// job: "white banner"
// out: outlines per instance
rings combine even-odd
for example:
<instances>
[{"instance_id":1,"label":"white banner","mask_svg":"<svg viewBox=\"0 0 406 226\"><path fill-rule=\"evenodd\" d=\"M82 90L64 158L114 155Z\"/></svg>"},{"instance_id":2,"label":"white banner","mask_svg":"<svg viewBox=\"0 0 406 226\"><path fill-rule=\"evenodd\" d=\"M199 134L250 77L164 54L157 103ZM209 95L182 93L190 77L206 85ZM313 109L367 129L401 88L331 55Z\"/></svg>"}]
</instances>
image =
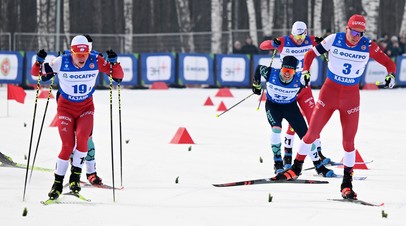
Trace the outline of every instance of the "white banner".
<instances>
[{"instance_id":1,"label":"white banner","mask_svg":"<svg viewBox=\"0 0 406 226\"><path fill-rule=\"evenodd\" d=\"M171 58L168 56L148 56L146 60L146 76L149 81L153 81L168 80L171 78L171 69L172 71L171 64Z\"/></svg>"},{"instance_id":2,"label":"white banner","mask_svg":"<svg viewBox=\"0 0 406 226\"><path fill-rule=\"evenodd\" d=\"M16 55L14 54L0 54L0 80L16 80L18 75L18 59Z\"/></svg>"},{"instance_id":3,"label":"white banner","mask_svg":"<svg viewBox=\"0 0 406 226\"><path fill-rule=\"evenodd\" d=\"M246 62L245 60L241 58L229 57L223 57L222 60L221 75L221 79L225 82L240 82L244 81L246 74L245 76L246 70Z\"/></svg>"},{"instance_id":4,"label":"white banner","mask_svg":"<svg viewBox=\"0 0 406 226\"><path fill-rule=\"evenodd\" d=\"M207 58L206 57L198 56L185 56L184 59L183 66L184 64L183 71L185 80L202 81L207 81L209 77L209 63Z\"/></svg>"}]
</instances>

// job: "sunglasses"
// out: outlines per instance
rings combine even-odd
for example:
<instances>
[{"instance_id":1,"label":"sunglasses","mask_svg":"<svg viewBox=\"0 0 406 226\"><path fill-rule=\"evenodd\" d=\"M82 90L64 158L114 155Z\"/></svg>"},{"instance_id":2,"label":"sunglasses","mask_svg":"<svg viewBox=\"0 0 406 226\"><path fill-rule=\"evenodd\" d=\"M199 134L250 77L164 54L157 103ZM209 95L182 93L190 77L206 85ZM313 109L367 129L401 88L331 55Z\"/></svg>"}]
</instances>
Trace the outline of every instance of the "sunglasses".
<instances>
[{"instance_id":1,"label":"sunglasses","mask_svg":"<svg viewBox=\"0 0 406 226\"><path fill-rule=\"evenodd\" d=\"M297 35L294 35L294 38L297 39L305 39L306 35L306 34L302 33L304 34Z\"/></svg>"},{"instance_id":2,"label":"sunglasses","mask_svg":"<svg viewBox=\"0 0 406 226\"><path fill-rule=\"evenodd\" d=\"M75 52L72 48L71 50L72 54L76 56L77 57L86 57L91 53L87 52Z\"/></svg>"},{"instance_id":3,"label":"sunglasses","mask_svg":"<svg viewBox=\"0 0 406 226\"><path fill-rule=\"evenodd\" d=\"M295 73L295 69L288 68L282 67L281 70L282 73L287 73L291 75L294 75Z\"/></svg>"},{"instance_id":4,"label":"sunglasses","mask_svg":"<svg viewBox=\"0 0 406 226\"><path fill-rule=\"evenodd\" d=\"M350 28L349 28L351 36L355 37L356 36L362 37L364 34L364 32L359 32L354 30Z\"/></svg>"}]
</instances>

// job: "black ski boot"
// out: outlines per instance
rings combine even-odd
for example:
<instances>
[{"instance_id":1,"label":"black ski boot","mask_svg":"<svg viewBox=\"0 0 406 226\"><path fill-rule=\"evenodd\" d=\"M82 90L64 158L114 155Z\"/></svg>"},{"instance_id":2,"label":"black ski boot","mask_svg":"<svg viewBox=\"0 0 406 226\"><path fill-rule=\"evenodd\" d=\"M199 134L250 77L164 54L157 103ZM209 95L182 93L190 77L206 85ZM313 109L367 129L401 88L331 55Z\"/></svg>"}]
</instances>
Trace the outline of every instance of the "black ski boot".
<instances>
[{"instance_id":1,"label":"black ski boot","mask_svg":"<svg viewBox=\"0 0 406 226\"><path fill-rule=\"evenodd\" d=\"M351 199L356 200L357 198L357 193L354 192L352 188L352 178L353 172L352 167L346 167L344 170L344 175L343 180L341 186L341 194L344 199Z\"/></svg>"},{"instance_id":2,"label":"black ski boot","mask_svg":"<svg viewBox=\"0 0 406 226\"><path fill-rule=\"evenodd\" d=\"M317 174L322 175L324 176L322 177L335 177L336 175L333 170L331 170L325 167L321 161L322 160L316 160L318 161L313 161Z\"/></svg>"},{"instance_id":3,"label":"black ski boot","mask_svg":"<svg viewBox=\"0 0 406 226\"><path fill-rule=\"evenodd\" d=\"M283 159L284 168L286 169L290 169L292 165L292 148L286 148L286 146L284 151L285 153Z\"/></svg>"},{"instance_id":4,"label":"black ski boot","mask_svg":"<svg viewBox=\"0 0 406 226\"><path fill-rule=\"evenodd\" d=\"M54 174L55 176L54 182L52 186L51 191L48 193L49 199L54 200L58 199L58 198L62 192L63 188L62 182L63 183L64 176L59 176L61 175Z\"/></svg>"},{"instance_id":5,"label":"black ski boot","mask_svg":"<svg viewBox=\"0 0 406 226\"><path fill-rule=\"evenodd\" d=\"M295 180L301 173L302 169L303 161L299 161L295 159L294 162L294 163L290 169L287 169L282 172L277 174L276 176L271 179L274 180Z\"/></svg>"},{"instance_id":6,"label":"black ski boot","mask_svg":"<svg viewBox=\"0 0 406 226\"><path fill-rule=\"evenodd\" d=\"M324 156L321 151L321 147L317 147L317 151L323 165L326 165L332 162L330 158Z\"/></svg>"},{"instance_id":7,"label":"black ski boot","mask_svg":"<svg viewBox=\"0 0 406 226\"><path fill-rule=\"evenodd\" d=\"M69 181L69 187L71 191L75 193L79 193L81 189L80 182L81 173L82 169L78 167L72 166L71 169L71 173Z\"/></svg>"}]
</instances>

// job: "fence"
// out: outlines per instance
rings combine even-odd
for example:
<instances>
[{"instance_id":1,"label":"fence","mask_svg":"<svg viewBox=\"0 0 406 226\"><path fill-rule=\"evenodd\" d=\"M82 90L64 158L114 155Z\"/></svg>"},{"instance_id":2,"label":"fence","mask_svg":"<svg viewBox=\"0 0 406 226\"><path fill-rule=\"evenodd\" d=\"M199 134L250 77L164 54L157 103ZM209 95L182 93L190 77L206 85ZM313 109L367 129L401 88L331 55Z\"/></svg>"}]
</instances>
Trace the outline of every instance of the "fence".
<instances>
[{"instance_id":1,"label":"fence","mask_svg":"<svg viewBox=\"0 0 406 226\"><path fill-rule=\"evenodd\" d=\"M184 52L211 53L211 42L212 32L192 32L188 33L170 33L138 34L129 35L121 34L90 34L93 40L93 48L96 50L102 50L113 49L120 53L137 53L160 52L176 52L180 53ZM70 41L76 34L69 33L65 34L47 33L49 34L27 33L18 32L12 35L9 33L1 33L1 41L0 50L27 51L37 51L40 49L45 49L48 51L58 51L68 49ZM231 52L233 42L237 40L243 43L249 34L249 30L233 30L226 32L222 32L221 49L218 53L227 53ZM277 37L285 34L289 34L291 30L285 29L274 30L273 37ZM262 30L257 30L259 44L264 39Z\"/></svg>"}]
</instances>

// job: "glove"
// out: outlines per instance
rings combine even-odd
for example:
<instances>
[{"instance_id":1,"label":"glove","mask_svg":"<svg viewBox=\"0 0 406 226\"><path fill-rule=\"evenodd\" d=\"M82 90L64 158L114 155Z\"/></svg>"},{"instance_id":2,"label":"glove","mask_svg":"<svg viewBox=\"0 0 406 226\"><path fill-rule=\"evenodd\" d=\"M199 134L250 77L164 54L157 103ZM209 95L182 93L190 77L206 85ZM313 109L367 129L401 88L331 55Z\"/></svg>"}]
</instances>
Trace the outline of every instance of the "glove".
<instances>
[{"instance_id":1,"label":"glove","mask_svg":"<svg viewBox=\"0 0 406 226\"><path fill-rule=\"evenodd\" d=\"M117 54L111 49L106 51L107 55L107 61L112 64L118 63L117 62Z\"/></svg>"},{"instance_id":2,"label":"glove","mask_svg":"<svg viewBox=\"0 0 406 226\"><path fill-rule=\"evenodd\" d=\"M91 35L85 34L82 35L85 36L88 42L92 43L93 41L91 37L89 36Z\"/></svg>"},{"instance_id":3,"label":"glove","mask_svg":"<svg viewBox=\"0 0 406 226\"><path fill-rule=\"evenodd\" d=\"M306 87L310 84L310 72L308 71L302 71L302 73L300 79L301 84Z\"/></svg>"},{"instance_id":4,"label":"glove","mask_svg":"<svg viewBox=\"0 0 406 226\"><path fill-rule=\"evenodd\" d=\"M119 83L123 80L122 79L114 78L112 78L115 82Z\"/></svg>"},{"instance_id":5,"label":"glove","mask_svg":"<svg viewBox=\"0 0 406 226\"><path fill-rule=\"evenodd\" d=\"M275 38L274 37L272 44L273 47L277 48L281 45L281 41L279 39Z\"/></svg>"},{"instance_id":6,"label":"glove","mask_svg":"<svg viewBox=\"0 0 406 226\"><path fill-rule=\"evenodd\" d=\"M252 85L252 89L253 93L257 95L261 95L261 88L262 88L260 83L258 83L254 82Z\"/></svg>"},{"instance_id":7,"label":"glove","mask_svg":"<svg viewBox=\"0 0 406 226\"><path fill-rule=\"evenodd\" d=\"M385 78L385 87L392 88L395 86L395 75L393 73L389 73Z\"/></svg>"},{"instance_id":8,"label":"glove","mask_svg":"<svg viewBox=\"0 0 406 226\"><path fill-rule=\"evenodd\" d=\"M40 64L44 63L45 59L47 55L47 53L43 50L45 49L42 49L38 51L37 54L36 61Z\"/></svg>"},{"instance_id":9,"label":"glove","mask_svg":"<svg viewBox=\"0 0 406 226\"><path fill-rule=\"evenodd\" d=\"M315 41L318 45L320 43L325 39L322 37L315 37Z\"/></svg>"}]
</instances>

